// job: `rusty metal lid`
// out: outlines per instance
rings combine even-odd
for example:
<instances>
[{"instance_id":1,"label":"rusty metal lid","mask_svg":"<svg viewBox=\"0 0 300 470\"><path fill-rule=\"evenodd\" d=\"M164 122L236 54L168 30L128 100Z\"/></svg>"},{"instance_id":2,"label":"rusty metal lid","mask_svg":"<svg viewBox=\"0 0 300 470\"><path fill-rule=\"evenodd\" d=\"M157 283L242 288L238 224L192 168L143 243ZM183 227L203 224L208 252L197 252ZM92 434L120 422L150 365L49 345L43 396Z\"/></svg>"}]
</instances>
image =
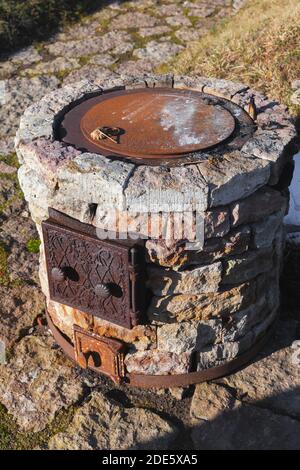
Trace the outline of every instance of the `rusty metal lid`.
<instances>
[{"instance_id":1,"label":"rusty metal lid","mask_svg":"<svg viewBox=\"0 0 300 470\"><path fill-rule=\"evenodd\" d=\"M90 99L77 106L66 114L62 123L63 133L62 140L80 147L107 155L119 155L123 157L133 157L137 159L160 159L177 157L201 150L212 148L230 137L235 129L235 119L229 111L220 105L208 103L203 94L192 90L181 90L164 88L114 91Z\"/></svg>"}]
</instances>

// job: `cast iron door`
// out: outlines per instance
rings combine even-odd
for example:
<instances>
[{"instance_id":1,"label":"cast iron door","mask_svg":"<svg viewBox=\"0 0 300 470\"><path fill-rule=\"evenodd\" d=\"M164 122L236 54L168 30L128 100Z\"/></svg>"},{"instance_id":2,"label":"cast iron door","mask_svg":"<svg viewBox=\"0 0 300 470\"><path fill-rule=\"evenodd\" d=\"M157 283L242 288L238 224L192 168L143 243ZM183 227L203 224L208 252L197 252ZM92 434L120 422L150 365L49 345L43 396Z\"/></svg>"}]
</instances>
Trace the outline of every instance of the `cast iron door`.
<instances>
[{"instance_id":1,"label":"cast iron door","mask_svg":"<svg viewBox=\"0 0 300 470\"><path fill-rule=\"evenodd\" d=\"M136 266L132 265L130 261L131 255L131 248L114 241L101 240L97 238L60 225L50 219L42 223L50 295L51 299L99 317L124 327L130 328L138 323L139 312L135 296L137 274L135 270Z\"/></svg>"}]
</instances>

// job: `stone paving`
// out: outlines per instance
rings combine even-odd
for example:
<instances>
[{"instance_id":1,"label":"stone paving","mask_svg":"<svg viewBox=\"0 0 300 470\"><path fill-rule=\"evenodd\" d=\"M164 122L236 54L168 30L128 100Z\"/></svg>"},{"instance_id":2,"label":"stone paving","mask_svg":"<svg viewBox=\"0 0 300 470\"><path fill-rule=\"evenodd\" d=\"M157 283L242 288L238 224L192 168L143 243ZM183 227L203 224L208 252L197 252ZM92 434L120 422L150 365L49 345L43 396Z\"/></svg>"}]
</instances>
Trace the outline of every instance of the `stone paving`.
<instances>
[{"instance_id":1,"label":"stone paving","mask_svg":"<svg viewBox=\"0 0 300 470\"><path fill-rule=\"evenodd\" d=\"M44 314L44 299L40 291L37 271L39 258L35 248L37 235L17 182L17 164L13 154L13 138L23 111L27 106L51 90L82 78L102 78L113 73L136 74L153 70L181 52L188 42L198 38L224 16L235 14L245 1L217 0L209 1L143 0L127 2L109 3L105 7L78 24L60 31L48 41L19 51L0 63L0 339L6 342L8 364L0 366L0 401L16 423L20 432L32 435L48 428L59 413L71 413L71 418L65 428L52 433L44 447L52 449L147 449L151 448L170 449L256 449L295 449L300 447L299 364L299 352L294 345L300 334L300 320L284 311L272 339L252 365L224 379L183 390L178 388L167 391L143 391L116 386L106 379L74 367L63 355L46 329L39 326Z\"/></svg>"}]
</instances>

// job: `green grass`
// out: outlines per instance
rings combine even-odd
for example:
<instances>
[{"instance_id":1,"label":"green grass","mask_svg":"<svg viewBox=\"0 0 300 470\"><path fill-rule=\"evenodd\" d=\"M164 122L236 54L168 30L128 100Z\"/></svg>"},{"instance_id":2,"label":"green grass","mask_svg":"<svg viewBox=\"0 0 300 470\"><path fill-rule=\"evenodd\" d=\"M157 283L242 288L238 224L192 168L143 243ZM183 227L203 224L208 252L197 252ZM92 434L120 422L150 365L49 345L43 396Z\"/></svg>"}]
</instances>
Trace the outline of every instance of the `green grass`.
<instances>
[{"instance_id":1,"label":"green grass","mask_svg":"<svg viewBox=\"0 0 300 470\"><path fill-rule=\"evenodd\" d=\"M15 168L19 168L20 165L19 164L18 159L16 153L10 153L12 154L4 155L0 155L0 161L2 161L6 163L6 164L11 166Z\"/></svg>"},{"instance_id":2,"label":"green grass","mask_svg":"<svg viewBox=\"0 0 300 470\"><path fill-rule=\"evenodd\" d=\"M24 199L24 196L17 180L15 183L14 193L11 197L7 199L0 196L0 214L6 211L9 207L13 205L14 202ZM1 173L0 175L0 183L1 181Z\"/></svg>"},{"instance_id":3,"label":"green grass","mask_svg":"<svg viewBox=\"0 0 300 470\"><path fill-rule=\"evenodd\" d=\"M66 410L63 410L57 413L53 421L42 431L34 433L32 432L20 432L15 420L7 411L4 406L0 404L0 450L30 450L38 448L45 448L51 437L57 433L65 431L73 418L76 407L72 406Z\"/></svg>"},{"instance_id":4,"label":"green grass","mask_svg":"<svg viewBox=\"0 0 300 470\"><path fill-rule=\"evenodd\" d=\"M4 286L8 286L10 281L10 276L9 276L7 260L8 256L8 250L4 243L0 241L0 285Z\"/></svg>"},{"instance_id":5,"label":"green grass","mask_svg":"<svg viewBox=\"0 0 300 470\"><path fill-rule=\"evenodd\" d=\"M19 167L19 163L17 157L15 153L12 153L6 156L0 155L0 163L1 161L14 168L18 169ZM0 179L6 179L18 182L17 173L18 172L8 173L1 173L0 171Z\"/></svg>"},{"instance_id":6,"label":"green grass","mask_svg":"<svg viewBox=\"0 0 300 470\"><path fill-rule=\"evenodd\" d=\"M31 43L35 40L40 40L45 38L52 32L62 25L79 20L84 15L90 13L107 4L106 0L4 0L0 0L0 51L3 53L8 52L18 47L23 47Z\"/></svg>"},{"instance_id":7,"label":"green grass","mask_svg":"<svg viewBox=\"0 0 300 470\"><path fill-rule=\"evenodd\" d=\"M10 174L0 173L0 189L1 187L1 180L8 180L12 183L7 183L11 188L11 193L10 197L6 196L0 194L0 214L8 209L13 205L15 201L25 198L24 197L18 181L17 172L15 172ZM11 282L10 277L7 260L9 253L8 247L2 242L0 242L0 285L8 287L9 286L18 284L20 281L16 280ZM13 153L6 156L0 155L0 160L11 166L15 168L19 168L19 163L16 155L17 154Z\"/></svg>"},{"instance_id":8,"label":"green grass","mask_svg":"<svg viewBox=\"0 0 300 470\"><path fill-rule=\"evenodd\" d=\"M14 183L13 193L11 197L7 198L0 195L0 215L4 212L17 201L20 200L24 199L24 196L21 188L18 181L17 174L13 174L9 175L0 173L0 185L1 183L1 179L5 179L10 180Z\"/></svg>"},{"instance_id":9,"label":"green grass","mask_svg":"<svg viewBox=\"0 0 300 470\"><path fill-rule=\"evenodd\" d=\"M28 241L26 245L27 250L31 253L37 253L39 252L40 244L41 243L39 239L32 239Z\"/></svg>"},{"instance_id":10,"label":"green grass","mask_svg":"<svg viewBox=\"0 0 300 470\"><path fill-rule=\"evenodd\" d=\"M170 64L159 69L164 72L171 71L181 74L194 74L229 79L243 82L267 93L270 97L278 100L287 105L293 114L300 114L300 108L291 102L292 91L291 86L292 81L300 78L300 5L299 0L248 0L245 7L240 10L235 16L223 20L206 35L194 42Z\"/></svg>"},{"instance_id":11,"label":"green grass","mask_svg":"<svg viewBox=\"0 0 300 470\"><path fill-rule=\"evenodd\" d=\"M90 55L85 55L87 56L83 56L79 57L79 63L81 66L82 67L88 64L90 60L91 55L90 57Z\"/></svg>"},{"instance_id":12,"label":"green grass","mask_svg":"<svg viewBox=\"0 0 300 470\"><path fill-rule=\"evenodd\" d=\"M9 249L1 240L0 243L0 286L9 287L18 287L22 285L23 281L20 279L14 279L12 280L10 275L8 263Z\"/></svg>"},{"instance_id":13,"label":"green grass","mask_svg":"<svg viewBox=\"0 0 300 470\"><path fill-rule=\"evenodd\" d=\"M10 207L16 200L20 199L24 199L24 196L19 184L17 172L11 173L9 174L0 172L0 189L1 187L1 180L7 180L12 181L13 185L13 195L9 198L0 195L0 214ZM6 156L0 155L0 161L4 162L8 165L13 167L17 169L19 168L19 163L17 157L15 153L10 154Z\"/></svg>"}]
</instances>

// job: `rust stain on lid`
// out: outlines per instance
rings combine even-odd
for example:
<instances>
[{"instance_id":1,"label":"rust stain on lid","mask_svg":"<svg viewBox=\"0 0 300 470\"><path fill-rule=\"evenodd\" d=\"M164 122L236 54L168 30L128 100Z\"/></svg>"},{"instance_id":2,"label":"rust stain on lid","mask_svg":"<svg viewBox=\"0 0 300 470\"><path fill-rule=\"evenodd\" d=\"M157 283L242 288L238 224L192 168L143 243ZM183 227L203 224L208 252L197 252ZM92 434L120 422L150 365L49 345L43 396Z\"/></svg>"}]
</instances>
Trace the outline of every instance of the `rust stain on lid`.
<instances>
[{"instance_id":1,"label":"rust stain on lid","mask_svg":"<svg viewBox=\"0 0 300 470\"><path fill-rule=\"evenodd\" d=\"M115 141L103 139L96 144L101 148L123 155L138 157L149 157L184 154L214 146L230 136L235 129L235 121L229 112L222 107L205 104L198 93L173 90L153 89L149 92L142 90L113 96L95 105L85 113L81 121L81 131L87 139L91 140L91 132L98 127L120 127L120 135Z\"/></svg>"},{"instance_id":2,"label":"rust stain on lid","mask_svg":"<svg viewBox=\"0 0 300 470\"><path fill-rule=\"evenodd\" d=\"M235 129L235 119L231 113L219 104L210 104L202 93L192 90L179 90L167 88L157 88L155 89L141 89L112 91L87 100L74 108L65 115L62 125L65 133L62 137L64 141L92 151L97 151L105 155L119 155L123 157L133 157L137 159L161 159L177 157L213 147L221 143L232 135ZM117 136L110 138L95 139L95 129L104 129L118 128L119 132Z\"/></svg>"}]
</instances>

